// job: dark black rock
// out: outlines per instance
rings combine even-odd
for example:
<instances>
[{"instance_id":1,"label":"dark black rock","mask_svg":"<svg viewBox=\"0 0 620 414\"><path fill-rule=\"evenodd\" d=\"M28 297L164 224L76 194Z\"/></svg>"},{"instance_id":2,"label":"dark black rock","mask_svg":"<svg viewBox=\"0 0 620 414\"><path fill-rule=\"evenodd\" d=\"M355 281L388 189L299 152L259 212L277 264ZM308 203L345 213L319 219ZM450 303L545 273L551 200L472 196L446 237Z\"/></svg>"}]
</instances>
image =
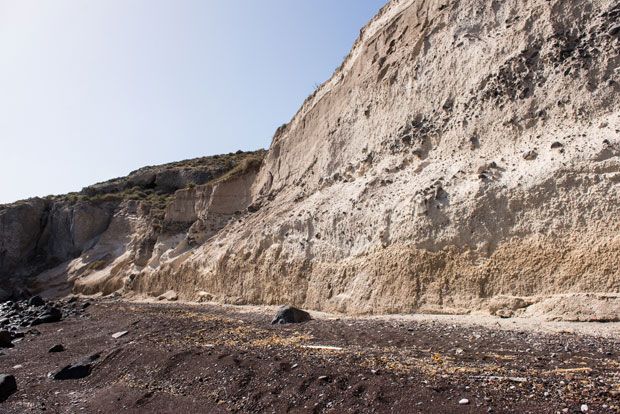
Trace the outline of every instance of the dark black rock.
<instances>
[{"instance_id":1,"label":"dark black rock","mask_svg":"<svg viewBox=\"0 0 620 414\"><path fill-rule=\"evenodd\" d=\"M44 306L45 305L45 301L39 296L32 296L28 301L28 305L38 307Z\"/></svg>"},{"instance_id":2,"label":"dark black rock","mask_svg":"<svg viewBox=\"0 0 620 414\"><path fill-rule=\"evenodd\" d=\"M305 322L311 320L311 317L309 313L297 308L290 306L284 306L279 309L271 323L274 324L300 323Z\"/></svg>"},{"instance_id":3,"label":"dark black rock","mask_svg":"<svg viewBox=\"0 0 620 414\"><path fill-rule=\"evenodd\" d=\"M13 347L12 341L13 337L13 336L10 331L3 330L1 331L0 332L0 348L8 348Z\"/></svg>"},{"instance_id":4,"label":"dark black rock","mask_svg":"<svg viewBox=\"0 0 620 414\"><path fill-rule=\"evenodd\" d=\"M61 344L57 344L50 348L48 352L51 353L53 353L64 352L65 350L64 346Z\"/></svg>"},{"instance_id":5,"label":"dark black rock","mask_svg":"<svg viewBox=\"0 0 620 414\"><path fill-rule=\"evenodd\" d=\"M55 372L50 375L55 380L64 380L79 379L87 377L91 373L92 367L94 363L100 356L99 354L95 354L76 363L68 365Z\"/></svg>"},{"instance_id":6,"label":"dark black rock","mask_svg":"<svg viewBox=\"0 0 620 414\"><path fill-rule=\"evenodd\" d=\"M17 391L17 386L15 378L13 375L0 375L0 402L4 402L10 395Z\"/></svg>"},{"instance_id":7,"label":"dark black rock","mask_svg":"<svg viewBox=\"0 0 620 414\"><path fill-rule=\"evenodd\" d=\"M41 324L59 322L62 318L62 312L58 308L52 307L47 310L35 319L32 322L32 326Z\"/></svg>"}]
</instances>

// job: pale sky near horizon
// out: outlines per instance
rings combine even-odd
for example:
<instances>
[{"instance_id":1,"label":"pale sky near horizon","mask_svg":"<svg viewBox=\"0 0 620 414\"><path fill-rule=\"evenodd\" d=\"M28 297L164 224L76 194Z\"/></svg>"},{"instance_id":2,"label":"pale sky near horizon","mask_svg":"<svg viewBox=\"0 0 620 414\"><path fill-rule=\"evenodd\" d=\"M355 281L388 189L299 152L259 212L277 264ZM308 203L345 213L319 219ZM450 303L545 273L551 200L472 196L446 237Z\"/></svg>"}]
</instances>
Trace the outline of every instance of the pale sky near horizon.
<instances>
[{"instance_id":1,"label":"pale sky near horizon","mask_svg":"<svg viewBox=\"0 0 620 414\"><path fill-rule=\"evenodd\" d=\"M30 197L76 191L89 184L124 175L140 167L208 155L268 147L276 128L290 119L315 86L327 80L349 51L362 26L385 4L385 0L0 0L0 204Z\"/></svg>"}]
</instances>

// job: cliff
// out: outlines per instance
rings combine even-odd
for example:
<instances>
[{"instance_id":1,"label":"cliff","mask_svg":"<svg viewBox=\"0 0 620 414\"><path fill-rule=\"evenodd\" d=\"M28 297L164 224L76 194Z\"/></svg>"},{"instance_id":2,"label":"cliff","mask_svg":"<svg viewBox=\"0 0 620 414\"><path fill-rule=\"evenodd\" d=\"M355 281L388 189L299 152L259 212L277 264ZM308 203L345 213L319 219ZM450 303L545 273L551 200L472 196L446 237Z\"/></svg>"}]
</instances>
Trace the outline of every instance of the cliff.
<instances>
[{"instance_id":1,"label":"cliff","mask_svg":"<svg viewBox=\"0 0 620 414\"><path fill-rule=\"evenodd\" d=\"M288 302L315 309L355 313L487 311L501 316L543 314L553 318L577 320L618 320L620 316L620 201L620 2L607 0L570 1L566 0L500 1L393 0L366 26L341 67L303 105L292 121L278 130L260 169L216 183L180 190L166 207L160 230L148 225L140 206L129 202L120 213L72 236L67 250L87 252L39 281L56 280L68 272L74 290L85 293L121 291L130 296L157 295L171 289L187 300L209 298L223 302L276 304ZM3 219L7 228L38 221L36 212L15 213L24 219ZM32 246L38 238L13 228L16 246ZM108 229L94 247L83 245L87 239L105 225ZM94 259L102 260L101 269L90 269ZM28 211L41 208L33 201Z\"/></svg>"}]
</instances>

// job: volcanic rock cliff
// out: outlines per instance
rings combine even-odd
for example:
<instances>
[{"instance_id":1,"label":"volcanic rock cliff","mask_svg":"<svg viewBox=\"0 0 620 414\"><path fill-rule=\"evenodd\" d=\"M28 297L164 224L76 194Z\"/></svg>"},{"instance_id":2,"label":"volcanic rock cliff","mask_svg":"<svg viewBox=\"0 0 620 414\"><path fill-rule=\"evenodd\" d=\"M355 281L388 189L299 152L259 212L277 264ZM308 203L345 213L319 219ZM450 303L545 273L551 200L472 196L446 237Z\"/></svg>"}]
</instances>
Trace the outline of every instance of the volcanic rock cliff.
<instances>
[{"instance_id":1,"label":"volcanic rock cliff","mask_svg":"<svg viewBox=\"0 0 620 414\"><path fill-rule=\"evenodd\" d=\"M174 289L183 299L272 304L287 302L316 309L354 313L490 311L501 316L543 314L553 318L580 320L619 320L620 312L620 2L608 0L569 1L393 0L365 28L341 68L306 101L291 122L278 129L262 165L208 184L180 189L165 205L165 216L154 225L142 201L128 202L110 218L106 205L73 208L73 217L85 210L96 219L76 232L70 225L46 226L52 239L71 240L56 257L80 256L38 276L32 288L46 289L62 280L80 293L121 291L129 296L158 295ZM21 230L36 226L45 203L33 200L1 211L2 237L1 264L4 270L19 256L23 267L30 263L19 251L39 251L41 237ZM94 243L91 235L107 229Z\"/></svg>"},{"instance_id":2,"label":"volcanic rock cliff","mask_svg":"<svg viewBox=\"0 0 620 414\"><path fill-rule=\"evenodd\" d=\"M194 159L137 170L128 176L93 185L77 193L26 200L0 207L0 300L37 291L50 295L60 295L73 289L85 293L109 293L122 289L137 270L145 266L162 254L163 244L178 253L204 242L236 216L241 214L250 203L249 188L266 152L261 150Z\"/></svg>"}]
</instances>

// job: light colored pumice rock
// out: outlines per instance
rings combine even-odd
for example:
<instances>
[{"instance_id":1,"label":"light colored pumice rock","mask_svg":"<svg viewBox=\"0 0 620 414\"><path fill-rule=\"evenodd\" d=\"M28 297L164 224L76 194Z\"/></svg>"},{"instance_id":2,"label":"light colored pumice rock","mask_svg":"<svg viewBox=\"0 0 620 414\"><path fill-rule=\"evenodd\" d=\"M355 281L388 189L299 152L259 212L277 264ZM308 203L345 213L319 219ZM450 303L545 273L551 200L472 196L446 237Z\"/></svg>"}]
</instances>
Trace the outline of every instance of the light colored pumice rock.
<instances>
[{"instance_id":1,"label":"light colored pumice rock","mask_svg":"<svg viewBox=\"0 0 620 414\"><path fill-rule=\"evenodd\" d=\"M551 300L564 304L552 311L572 319L572 309L594 309L583 303L600 300L594 293L607 293L605 319L620 311L620 272L616 261L620 254L620 43L614 27L620 14L619 1L479 1L404 0L391 2L367 25L342 66L305 103L290 123L279 129L253 187L249 214L231 223L198 248L139 277L138 291L174 289L183 297L193 298L197 291L206 290L224 301L239 303L292 303L306 308L353 313L490 311L497 296L522 298L523 307ZM530 310L545 313L548 309L541 305Z\"/></svg>"}]
</instances>

